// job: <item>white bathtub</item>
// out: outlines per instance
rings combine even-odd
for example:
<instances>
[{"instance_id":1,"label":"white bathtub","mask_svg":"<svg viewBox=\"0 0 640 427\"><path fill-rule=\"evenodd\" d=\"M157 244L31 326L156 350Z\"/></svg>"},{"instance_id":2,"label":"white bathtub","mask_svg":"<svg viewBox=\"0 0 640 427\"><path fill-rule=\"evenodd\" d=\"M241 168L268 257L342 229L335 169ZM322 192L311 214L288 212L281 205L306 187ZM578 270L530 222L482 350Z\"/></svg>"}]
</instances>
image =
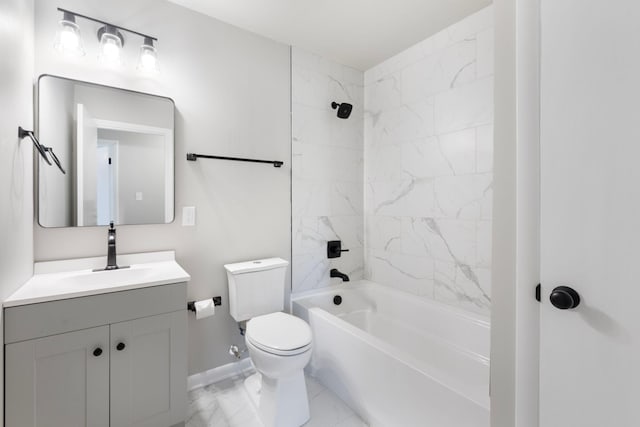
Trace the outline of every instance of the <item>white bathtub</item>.
<instances>
[{"instance_id":1,"label":"white bathtub","mask_svg":"<svg viewBox=\"0 0 640 427\"><path fill-rule=\"evenodd\" d=\"M328 290L294 296L292 302L293 313L309 322L313 331L314 351L309 368L312 375L337 394L372 426L395 427L489 427L489 319L367 281L348 283ZM336 306L333 301L335 295L342 296L342 303Z\"/></svg>"}]
</instances>

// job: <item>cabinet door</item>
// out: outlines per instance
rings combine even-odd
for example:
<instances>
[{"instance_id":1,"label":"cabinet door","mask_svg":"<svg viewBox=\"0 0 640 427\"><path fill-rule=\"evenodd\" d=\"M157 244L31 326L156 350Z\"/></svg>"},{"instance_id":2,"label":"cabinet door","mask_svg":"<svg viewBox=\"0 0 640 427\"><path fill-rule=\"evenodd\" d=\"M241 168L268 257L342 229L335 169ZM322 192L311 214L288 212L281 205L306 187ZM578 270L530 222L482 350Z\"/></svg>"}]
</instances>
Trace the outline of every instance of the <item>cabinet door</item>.
<instances>
[{"instance_id":1,"label":"cabinet door","mask_svg":"<svg viewBox=\"0 0 640 427\"><path fill-rule=\"evenodd\" d=\"M5 427L109 427L109 330L108 326L83 330L5 345Z\"/></svg>"},{"instance_id":2,"label":"cabinet door","mask_svg":"<svg viewBox=\"0 0 640 427\"><path fill-rule=\"evenodd\" d=\"M187 341L187 318L186 310L143 318L111 325L111 427L170 427L185 420L186 415Z\"/></svg>"}]
</instances>

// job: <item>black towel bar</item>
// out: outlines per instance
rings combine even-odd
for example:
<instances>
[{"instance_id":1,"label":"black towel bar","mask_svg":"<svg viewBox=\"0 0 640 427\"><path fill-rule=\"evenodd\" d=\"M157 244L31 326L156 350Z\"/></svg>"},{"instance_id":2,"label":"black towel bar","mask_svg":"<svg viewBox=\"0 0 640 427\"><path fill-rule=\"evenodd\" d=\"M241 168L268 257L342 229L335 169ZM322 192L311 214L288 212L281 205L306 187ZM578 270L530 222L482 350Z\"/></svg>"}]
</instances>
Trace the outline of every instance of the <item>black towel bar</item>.
<instances>
[{"instance_id":1,"label":"black towel bar","mask_svg":"<svg viewBox=\"0 0 640 427\"><path fill-rule=\"evenodd\" d=\"M185 158L189 161L195 161L199 158L213 159L226 160L247 162L260 163L272 164L274 167L279 168L284 164L282 161L275 161L255 159L243 158L223 156L203 155L204 154L187 153Z\"/></svg>"},{"instance_id":2,"label":"black towel bar","mask_svg":"<svg viewBox=\"0 0 640 427\"><path fill-rule=\"evenodd\" d=\"M52 147L48 147L41 144L35 136L34 131L26 130L19 126L18 129L18 136L21 140L27 137L32 141L35 148L36 148L43 159L48 165L53 165L46 154L48 153L54 161L56 165L63 174L66 174L66 172L62 166L60 161L54 152Z\"/></svg>"}]
</instances>

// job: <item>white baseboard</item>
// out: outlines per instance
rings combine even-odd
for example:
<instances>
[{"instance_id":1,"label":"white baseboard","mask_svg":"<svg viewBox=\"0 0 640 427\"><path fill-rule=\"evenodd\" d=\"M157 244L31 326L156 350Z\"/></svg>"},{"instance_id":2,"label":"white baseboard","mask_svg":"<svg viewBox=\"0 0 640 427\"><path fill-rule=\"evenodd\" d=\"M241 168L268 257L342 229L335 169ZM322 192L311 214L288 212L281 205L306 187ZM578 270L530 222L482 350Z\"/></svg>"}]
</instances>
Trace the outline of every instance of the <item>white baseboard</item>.
<instances>
[{"instance_id":1,"label":"white baseboard","mask_svg":"<svg viewBox=\"0 0 640 427\"><path fill-rule=\"evenodd\" d=\"M253 369L250 358L247 358L211 369L211 370L206 371L189 376L187 384L188 388L188 392L237 375L242 374Z\"/></svg>"}]
</instances>

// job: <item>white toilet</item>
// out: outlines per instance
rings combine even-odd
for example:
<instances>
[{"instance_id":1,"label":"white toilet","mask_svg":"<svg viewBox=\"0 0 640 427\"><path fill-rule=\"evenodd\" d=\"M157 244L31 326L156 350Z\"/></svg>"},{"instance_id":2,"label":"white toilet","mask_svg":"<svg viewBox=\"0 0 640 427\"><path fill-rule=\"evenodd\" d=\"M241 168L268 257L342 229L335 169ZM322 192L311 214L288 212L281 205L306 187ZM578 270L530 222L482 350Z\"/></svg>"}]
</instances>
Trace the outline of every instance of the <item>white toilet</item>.
<instances>
[{"instance_id":1,"label":"white toilet","mask_svg":"<svg viewBox=\"0 0 640 427\"><path fill-rule=\"evenodd\" d=\"M274 258L225 265L228 279L230 311L232 317L238 322L247 321L245 339L251 360L257 371L256 375L248 378L245 383L250 392L259 389L258 410L261 420L266 427L299 427L310 419L308 400L303 369L311 359L312 337L310 326L303 320L282 312L284 306L285 276L288 264L286 260Z\"/></svg>"}]
</instances>

